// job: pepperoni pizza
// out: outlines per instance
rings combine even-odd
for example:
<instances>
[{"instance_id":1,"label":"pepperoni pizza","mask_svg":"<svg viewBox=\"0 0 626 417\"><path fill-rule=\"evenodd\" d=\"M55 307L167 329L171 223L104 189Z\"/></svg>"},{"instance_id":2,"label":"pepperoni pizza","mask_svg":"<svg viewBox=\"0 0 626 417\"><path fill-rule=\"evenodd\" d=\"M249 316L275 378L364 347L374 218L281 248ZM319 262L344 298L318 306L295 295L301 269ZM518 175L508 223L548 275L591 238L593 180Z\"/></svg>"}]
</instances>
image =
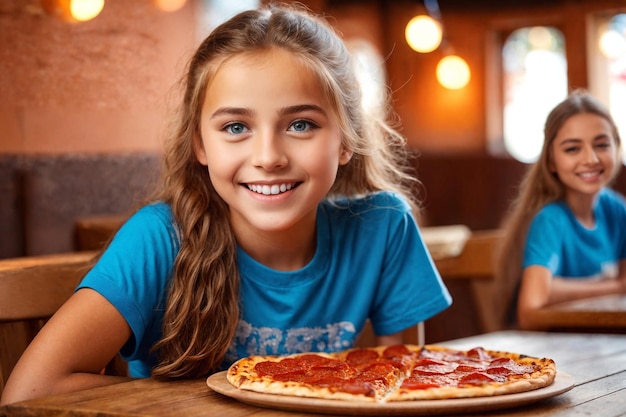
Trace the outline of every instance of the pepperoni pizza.
<instances>
[{"instance_id":1,"label":"pepperoni pizza","mask_svg":"<svg viewBox=\"0 0 626 417\"><path fill-rule=\"evenodd\" d=\"M529 391L550 385L556 377L556 366L552 359L530 357L515 353L486 350L480 347L465 351L434 345L419 346L413 345L398 345L389 347L357 348L335 353L306 353L281 356L251 356L235 362L227 371L227 381L239 389L271 394L352 401L381 402L481 397Z\"/></svg>"}]
</instances>

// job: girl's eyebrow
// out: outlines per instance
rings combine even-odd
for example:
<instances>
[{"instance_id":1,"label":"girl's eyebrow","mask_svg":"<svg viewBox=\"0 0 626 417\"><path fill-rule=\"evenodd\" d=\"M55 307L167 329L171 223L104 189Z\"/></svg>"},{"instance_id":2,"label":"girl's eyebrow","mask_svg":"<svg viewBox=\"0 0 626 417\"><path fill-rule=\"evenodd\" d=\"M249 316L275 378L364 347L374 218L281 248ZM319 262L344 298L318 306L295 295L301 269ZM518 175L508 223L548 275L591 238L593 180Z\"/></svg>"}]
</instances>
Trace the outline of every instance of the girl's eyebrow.
<instances>
[{"instance_id":1,"label":"girl's eyebrow","mask_svg":"<svg viewBox=\"0 0 626 417\"><path fill-rule=\"evenodd\" d=\"M608 139L610 139L610 135L606 133L602 133L594 137L594 141Z\"/></svg>"},{"instance_id":2,"label":"girl's eyebrow","mask_svg":"<svg viewBox=\"0 0 626 417\"><path fill-rule=\"evenodd\" d=\"M560 146L573 144L577 144L583 141L582 139L578 138L567 138L562 140L559 144ZM594 142L596 141L609 139L609 135L605 133L601 133L594 137L592 141Z\"/></svg>"},{"instance_id":3,"label":"girl's eyebrow","mask_svg":"<svg viewBox=\"0 0 626 417\"><path fill-rule=\"evenodd\" d=\"M228 115L247 116L251 116L255 113L252 110L244 108L232 107L221 107L212 113L211 118L215 118L222 115Z\"/></svg>"},{"instance_id":4,"label":"girl's eyebrow","mask_svg":"<svg viewBox=\"0 0 626 417\"><path fill-rule=\"evenodd\" d=\"M578 138L565 138L567 139L563 139L560 143L560 145L571 143L577 143L582 142L582 139Z\"/></svg>"},{"instance_id":5,"label":"girl's eyebrow","mask_svg":"<svg viewBox=\"0 0 626 417\"><path fill-rule=\"evenodd\" d=\"M279 114L282 116L300 113L300 112L311 111L317 112L326 117L326 111L320 106L312 104L300 104L302 105L297 105L285 107L279 110ZM230 115L245 116L249 117L253 116L255 112L251 110L246 108L232 107L221 107L216 110L212 113L211 118L215 118L224 115Z\"/></svg>"},{"instance_id":6,"label":"girl's eyebrow","mask_svg":"<svg viewBox=\"0 0 626 417\"><path fill-rule=\"evenodd\" d=\"M289 106L281 109L280 115L287 115L294 114L307 111L312 111L317 112L326 117L326 111L321 107L317 105L311 104L302 104L300 105Z\"/></svg>"}]
</instances>

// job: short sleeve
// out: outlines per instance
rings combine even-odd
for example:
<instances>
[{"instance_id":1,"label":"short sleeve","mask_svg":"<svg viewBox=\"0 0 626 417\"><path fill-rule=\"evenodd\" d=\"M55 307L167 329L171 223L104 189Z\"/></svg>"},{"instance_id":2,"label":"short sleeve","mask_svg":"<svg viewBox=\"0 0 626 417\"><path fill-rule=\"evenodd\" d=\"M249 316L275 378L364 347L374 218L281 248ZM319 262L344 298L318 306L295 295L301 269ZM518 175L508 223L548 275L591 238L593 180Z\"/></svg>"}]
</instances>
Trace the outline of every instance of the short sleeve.
<instances>
[{"instance_id":1,"label":"short sleeve","mask_svg":"<svg viewBox=\"0 0 626 417\"><path fill-rule=\"evenodd\" d=\"M560 254L563 253L563 233L566 227L561 220L563 215L558 205L551 205L543 208L535 217L531 223L528 232L524 251L523 268L534 265L541 266L548 268L553 275L557 275L561 264Z\"/></svg>"},{"instance_id":2,"label":"short sleeve","mask_svg":"<svg viewBox=\"0 0 626 417\"><path fill-rule=\"evenodd\" d=\"M162 314L164 299L179 244L169 207L163 204L157 204L142 208L121 227L95 266L87 274L77 288L91 288L106 298L124 317L131 328L133 337L122 350L124 356L131 359L140 349L149 350L153 342L153 333L160 331L160 317L155 317Z\"/></svg>"}]
</instances>

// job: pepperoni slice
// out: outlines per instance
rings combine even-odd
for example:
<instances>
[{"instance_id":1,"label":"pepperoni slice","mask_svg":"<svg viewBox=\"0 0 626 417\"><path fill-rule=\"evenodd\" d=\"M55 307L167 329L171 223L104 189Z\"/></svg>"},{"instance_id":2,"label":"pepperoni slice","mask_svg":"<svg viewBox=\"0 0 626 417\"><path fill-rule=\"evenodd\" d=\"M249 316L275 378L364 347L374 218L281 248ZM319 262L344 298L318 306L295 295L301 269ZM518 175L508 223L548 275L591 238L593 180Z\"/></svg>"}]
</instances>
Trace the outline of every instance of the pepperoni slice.
<instances>
[{"instance_id":1,"label":"pepperoni slice","mask_svg":"<svg viewBox=\"0 0 626 417\"><path fill-rule=\"evenodd\" d=\"M445 362L436 360L434 359L424 358L417 361L416 362L416 366L430 366L437 365L441 366L446 364Z\"/></svg>"},{"instance_id":2,"label":"pepperoni slice","mask_svg":"<svg viewBox=\"0 0 626 417\"><path fill-rule=\"evenodd\" d=\"M440 375L449 374L455 371L456 366L455 364L442 362L431 359L420 359L413 370L413 374L428 375Z\"/></svg>"},{"instance_id":3,"label":"pepperoni slice","mask_svg":"<svg viewBox=\"0 0 626 417\"><path fill-rule=\"evenodd\" d=\"M455 372L460 373L469 373L479 371L481 368L475 366L469 365L461 364L456 367Z\"/></svg>"},{"instance_id":4,"label":"pepperoni slice","mask_svg":"<svg viewBox=\"0 0 626 417\"><path fill-rule=\"evenodd\" d=\"M401 371L406 371L410 368L411 362L408 358L391 358L381 361L384 363L386 363Z\"/></svg>"},{"instance_id":5,"label":"pepperoni slice","mask_svg":"<svg viewBox=\"0 0 626 417\"><path fill-rule=\"evenodd\" d=\"M534 372L534 368L529 365L522 365L515 362L510 359L509 361L496 363L492 362L486 372L492 375L521 375Z\"/></svg>"},{"instance_id":6,"label":"pepperoni slice","mask_svg":"<svg viewBox=\"0 0 626 417\"><path fill-rule=\"evenodd\" d=\"M379 355L376 351L368 349L357 349L348 353L346 360L349 364L354 365L352 366L371 362L378 360Z\"/></svg>"},{"instance_id":7,"label":"pepperoni slice","mask_svg":"<svg viewBox=\"0 0 626 417\"><path fill-rule=\"evenodd\" d=\"M488 360L492 358L482 347L477 347L467 351L466 356L477 360Z\"/></svg>"},{"instance_id":8,"label":"pepperoni slice","mask_svg":"<svg viewBox=\"0 0 626 417\"><path fill-rule=\"evenodd\" d=\"M497 358L493 359L490 363L490 366L498 366L503 365L501 366L506 366L506 365L514 362L512 359L504 357L499 357L501 358Z\"/></svg>"},{"instance_id":9,"label":"pepperoni slice","mask_svg":"<svg viewBox=\"0 0 626 417\"><path fill-rule=\"evenodd\" d=\"M492 376L486 374L482 372L476 372L463 376L459 381L459 386L468 385L481 385L495 382L502 381L502 379L498 378L497 379Z\"/></svg>"},{"instance_id":10,"label":"pepperoni slice","mask_svg":"<svg viewBox=\"0 0 626 417\"><path fill-rule=\"evenodd\" d=\"M345 381L344 379L333 375L316 375L312 377L307 378L304 382L317 387L323 387L328 388L335 391L341 388Z\"/></svg>"},{"instance_id":11,"label":"pepperoni slice","mask_svg":"<svg viewBox=\"0 0 626 417\"><path fill-rule=\"evenodd\" d=\"M277 373L272 375L272 379L276 381L288 382L306 382L307 376L305 370L301 369L295 369L282 373Z\"/></svg>"},{"instance_id":12,"label":"pepperoni slice","mask_svg":"<svg viewBox=\"0 0 626 417\"><path fill-rule=\"evenodd\" d=\"M286 361L275 362L271 361L258 362L254 367L255 372L260 376L270 375L270 376L287 373L294 370L300 370L304 372L304 370L296 366L295 367L293 363L289 363Z\"/></svg>"},{"instance_id":13,"label":"pepperoni slice","mask_svg":"<svg viewBox=\"0 0 626 417\"><path fill-rule=\"evenodd\" d=\"M295 358L296 362L300 366L308 368L313 367L329 367L336 366L342 362L335 359L324 357L319 355L311 354L305 354Z\"/></svg>"},{"instance_id":14,"label":"pepperoni slice","mask_svg":"<svg viewBox=\"0 0 626 417\"><path fill-rule=\"evenodd\" d=\"M341 391L353 394L361 394L370 397L374 397L376 392L374 384L368 381L363 381L356 379L351 379L353 380L345 381L341 386Z\"/></svg>"},{"instance_id":15,"label":"pepperoni slice","mask_svg":"<svg viewBox=\"0 0 626 417\"><path fill-rule=\"evenodd\" d=\"M391 346L386 348L383 352L382 356L389 359L394 358L401 358L407 356L411 356L412 352L404 345L397 345Z\"/></svg>"},{"instance_id":16,"label":"pepperoni slice","mask_svg":"<svg viewBox=\"0 0 626 417\"><path fill-rule=\"evenodd\" d=\"M391 365L392 364L381 362L371 364L362 369L358 376L358 381L367 381L372 382L379 381L383 382L387 380L389 376L395 376L397 373L396 368Z\"/></svg>"}]
</instances>

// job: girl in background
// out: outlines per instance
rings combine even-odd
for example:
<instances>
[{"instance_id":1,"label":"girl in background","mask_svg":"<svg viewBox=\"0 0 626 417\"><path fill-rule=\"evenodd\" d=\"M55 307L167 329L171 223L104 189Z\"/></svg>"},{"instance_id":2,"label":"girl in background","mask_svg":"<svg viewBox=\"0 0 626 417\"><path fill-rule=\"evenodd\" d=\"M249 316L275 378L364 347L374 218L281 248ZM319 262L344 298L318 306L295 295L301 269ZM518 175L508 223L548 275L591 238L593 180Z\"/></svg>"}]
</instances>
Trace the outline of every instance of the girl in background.
<instances>
[{"instance_id":1,"label":"girl in background","mask_svg":"<svg viewBox=\"0 0 626 417\"><path fill-rule=\"evenodd\" d=\"M387 114L363 114L360 89L345 45L325 21L289 6L269 6L241 13L215 29L199 47L190 62L185 80L183 101L166 144L163 189L154 201L137 211L119 231L73 295L32 342L11 375L1 401L5 403L114 383L121 379L99 373L118 352L128 361L130 377L183 378L204 377L246 355L342 350L353 346L368 319L380 345L402 343L402 331L446 309L452 303L420 236L413 214L417 203L413 201L403 138L385 121Z\"/></svg>"},{"instance_id":2,"label":"girl in background","mask_svg":"<svg viewBox=\"0 0 626 417\"><path fill-rule=\"evenodd\" d=\"M521 185L518 199L513 205L505 227L505 241L499 261L501 280L507 287L503 292L514 296L504 299L516 307L518 326L527 329L533 328L532 312L536 310L559 302L626 291L626 204L623 197L609 187L619 172L621 165L621 140L616 126L608 111L600 102L585 91L576 90L550 112L545 125L543 149L537 162L531 166Z\"/></svg>"}]
</instances>

